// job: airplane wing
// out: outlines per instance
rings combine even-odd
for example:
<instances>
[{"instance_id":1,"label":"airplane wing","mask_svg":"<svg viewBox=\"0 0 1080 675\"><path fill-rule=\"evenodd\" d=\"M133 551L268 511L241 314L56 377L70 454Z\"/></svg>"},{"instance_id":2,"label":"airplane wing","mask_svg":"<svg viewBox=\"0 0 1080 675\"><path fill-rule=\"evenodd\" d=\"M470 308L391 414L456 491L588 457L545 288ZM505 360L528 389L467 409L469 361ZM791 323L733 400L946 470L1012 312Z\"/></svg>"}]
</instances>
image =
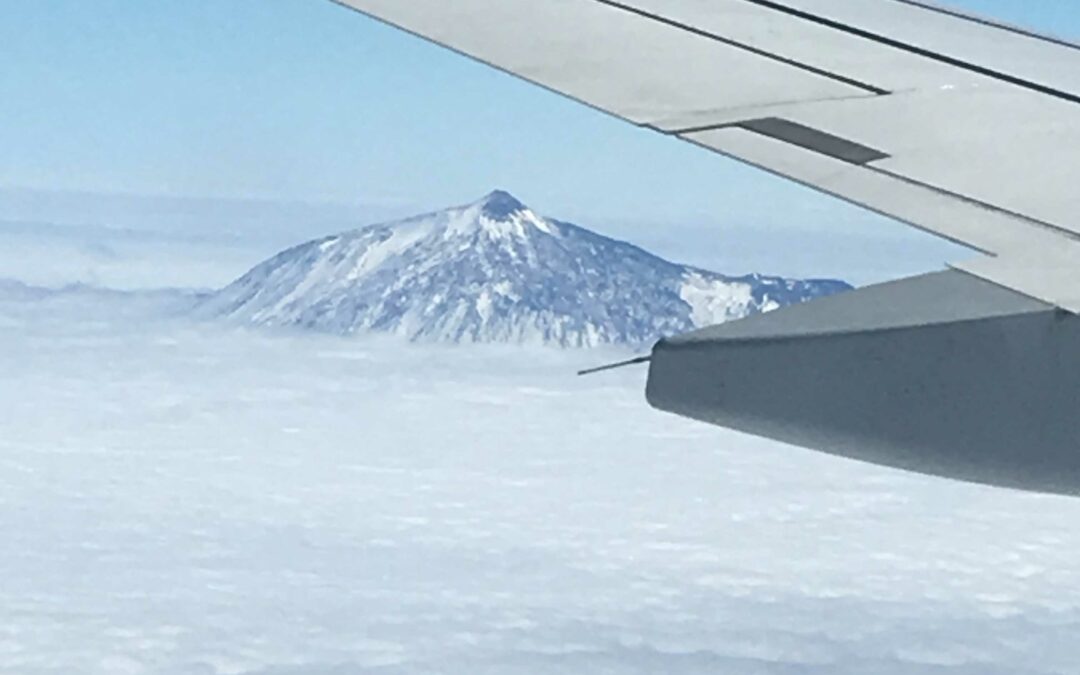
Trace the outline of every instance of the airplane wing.
<instances>
[{"instance_id":1,"label":"airplane wing","mask_svg":"<svg viewBox=\"0 0 1080 675\"><path fill-rule=\"evenodd\" d=\"M728 155L968 246L985 254L953 263L956 268L1049 303L1080 312L1080 163L1074 160L1080 140L1080 47L918 2L886 0L340 0L345 5L629 121Z\"/></svg>"},{"instance_id":2,"label":"airplane wing","mask_svg":"<svg viewBox=\"0 0 1080 675\"><path fill-rule=\"evenodd\" d=\"M834 300L661 342L654 352L648 394L653 405L696 418L862 459L977 481L1080 494L1080 425L1071 404L1080 405L1080 327L1080 160L1080 46L916 0L334 0L340 3L642 127L719 152L972 248L971 258L950 262L951 271ZM735 374L760 381L761 370L741 372L736 361L773 373L779 361L791 368L761 384L730 385Z\"/></svg>"}]
</instances>

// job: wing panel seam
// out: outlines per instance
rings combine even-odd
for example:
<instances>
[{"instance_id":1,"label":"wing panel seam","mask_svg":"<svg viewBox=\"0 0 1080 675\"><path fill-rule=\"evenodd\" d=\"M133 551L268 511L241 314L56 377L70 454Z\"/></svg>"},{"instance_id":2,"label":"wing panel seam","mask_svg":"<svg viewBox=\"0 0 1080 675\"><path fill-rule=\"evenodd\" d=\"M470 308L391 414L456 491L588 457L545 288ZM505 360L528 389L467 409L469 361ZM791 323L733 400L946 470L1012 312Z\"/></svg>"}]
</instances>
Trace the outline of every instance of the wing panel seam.
<instances>
[{"instance_id":1,"label":"wing panel seam","mask_svg":"<svg viewBox=\"0 0 1080 675\"><path fill-rule=\"evenodd\" d=\"M774 53L685 23L614 0L592 0L599 4L636 15L642 18L685 31L698 36L710 39L773 61L797 68L812 74L830 79L862 90L880 96L894 93L889 90Z\"/></svg>"},{"instance_id":2,"label":"wing panel seam","mask_svg":"<svg viewBox=\"0 0 1080 675\"><path fill-rule=\"evenodd\" d=\"M929 183L877 166L867 166L869 170L899 181L931 190L940 194L973 206L997 213L1045 230L1055 235L1061 236L1074 241L1080 241L1080 233L1074 231L1056 224L1014 211Z\"/></svg>"},{"instance_id":3,"label":"wing panel seam","mask_svg":"<svg viewBox=\"0 0 1080 675\"><path fill-rule=\"evenodd\" d=\"M744 2L775 11L899 50L936 61L1023 88L1074 103L1080 103L1080 95L979 65L868 30L770 0L741 0Z\"/></svg>"},{"instance_id":4,"label":"wing panel seam","mask_svg":"<svg viewBox=\"0 0 1080 675\"><path fill-rule=\"evenodd\" d=\"M983 26L993 28L1051 44L1075 50L1080 50L1080 45L1063 38L1042 34L1023 27L931 3L920 0L892 0L898 3L951 17L968 21Z\"/></svg>"}]
</instances>

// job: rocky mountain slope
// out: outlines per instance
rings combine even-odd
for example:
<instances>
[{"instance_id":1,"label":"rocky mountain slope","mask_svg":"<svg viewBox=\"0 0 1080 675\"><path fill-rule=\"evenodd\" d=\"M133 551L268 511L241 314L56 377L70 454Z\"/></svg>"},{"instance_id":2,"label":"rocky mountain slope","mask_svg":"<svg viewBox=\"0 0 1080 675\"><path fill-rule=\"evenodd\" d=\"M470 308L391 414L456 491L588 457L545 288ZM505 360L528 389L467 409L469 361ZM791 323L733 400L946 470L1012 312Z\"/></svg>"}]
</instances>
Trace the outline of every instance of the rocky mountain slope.
<instances>
[{"instance_id":1,"label":"rocky mountain slope","mask_svg":"<svg viewBox=\"0 0 1080 675\"><path fill-rule=\"evenodd\" d=\"M661 337L846 290L849 285L833 280L797 280L755 275L734 277L669 262L639 248L568 223L539 216L506 192L495 191L475 203L396 222L373 226L316 240L291 248L262 263L203 303L201 313L256 325L301 327L344 334L372 331L391 332L419 341L542 343L570 347L610 344L646 345Z\"/></svg>"}]
</instances>

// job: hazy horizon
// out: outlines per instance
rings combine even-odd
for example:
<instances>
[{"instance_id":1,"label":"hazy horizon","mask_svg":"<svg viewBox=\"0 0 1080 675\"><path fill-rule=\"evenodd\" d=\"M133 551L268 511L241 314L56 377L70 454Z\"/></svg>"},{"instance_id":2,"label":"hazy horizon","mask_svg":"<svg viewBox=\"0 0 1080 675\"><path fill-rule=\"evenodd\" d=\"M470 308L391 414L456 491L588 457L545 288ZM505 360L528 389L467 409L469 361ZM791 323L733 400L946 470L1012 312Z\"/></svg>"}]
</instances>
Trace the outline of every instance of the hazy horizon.
<instances>
[{"instance_id":1,"label":"hazy horizon","mask_svg":"<svg viewBox=\"0 0 1080 675\"><path fill-rule=\"evenodd\" d=\"M127 289L178 286L209 288L222 286L260 261L292 245L331 234L469 203L485 194L465 195L451 203L383 204L283 201L264 199L187 197L0 188L0 277L52 287L73 283L88 283ZM859 221L859 208L845 205L832 210L838 219L834 231L823 232L801 225L796 214L789 226L759 225L723 216L724 226L710 220L656 223L633 219L579 219L548 211L522 197L539 215L566 220L609 237L626 240L667 259L731 275L757 273L798 278L838 278L860 286L942 268L945 261L970 254L964 249L882 218L876 229L867 229ZM523 193L497 183L489 189L504 187L519 197Z\"/></svg>"}]
</instances>

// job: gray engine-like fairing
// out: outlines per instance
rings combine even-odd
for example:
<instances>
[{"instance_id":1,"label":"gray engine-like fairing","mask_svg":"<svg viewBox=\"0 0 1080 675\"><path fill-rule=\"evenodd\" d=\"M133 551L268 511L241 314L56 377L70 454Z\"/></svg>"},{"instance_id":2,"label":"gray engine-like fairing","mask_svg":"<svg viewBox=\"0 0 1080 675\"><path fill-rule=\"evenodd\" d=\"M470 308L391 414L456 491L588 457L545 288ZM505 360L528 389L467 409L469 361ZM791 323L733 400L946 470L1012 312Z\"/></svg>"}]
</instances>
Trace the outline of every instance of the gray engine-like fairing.
<instances>
[{"instance_id":1,"label":"gray engine-like fairing","mask_svg":"<svg viewBox=\"0 0 1080 675\"><path fill-rule=\"evenodd\" d=\"M647 389L648 400L654 407L695 419L847 457L930 474L995 485L1055 493L1080 495L1080 317L959 272L947 271L871 287L661 341L654 347Z\"/></svg>"}]
</instances>

